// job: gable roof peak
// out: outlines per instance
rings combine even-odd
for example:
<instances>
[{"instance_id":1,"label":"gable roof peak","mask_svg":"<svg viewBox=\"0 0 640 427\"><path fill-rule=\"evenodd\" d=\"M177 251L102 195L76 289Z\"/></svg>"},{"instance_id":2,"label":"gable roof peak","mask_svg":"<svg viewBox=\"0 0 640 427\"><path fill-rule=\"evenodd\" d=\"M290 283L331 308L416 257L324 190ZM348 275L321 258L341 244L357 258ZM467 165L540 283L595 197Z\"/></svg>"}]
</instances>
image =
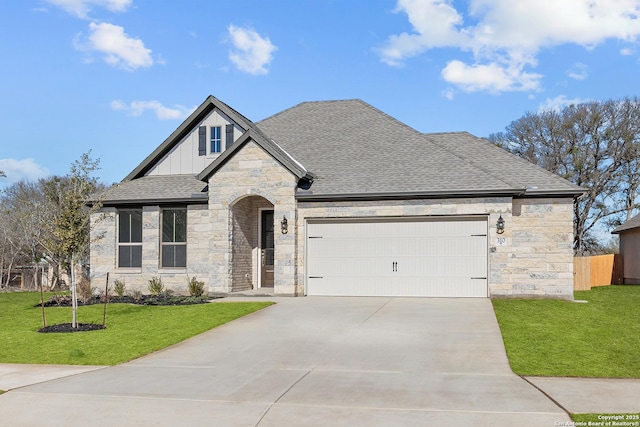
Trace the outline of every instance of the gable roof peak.
<instances>
[{"instance_id":1,"label":"gable roof peak","mask_svg":"<svg viewBox=\"0 0 640 427\"><path fill-rule=\"evenodd\" d=\"M222 101L212 95L209 95L176 129L173 133L148 156L130 173L125 177L123 181L127 181L141 177L147 172L165 155L190 132L199 123L210 113L216 109L222 112L241 127L245 131L256 126L253 122Z\"/></svg>"}]
</instances>

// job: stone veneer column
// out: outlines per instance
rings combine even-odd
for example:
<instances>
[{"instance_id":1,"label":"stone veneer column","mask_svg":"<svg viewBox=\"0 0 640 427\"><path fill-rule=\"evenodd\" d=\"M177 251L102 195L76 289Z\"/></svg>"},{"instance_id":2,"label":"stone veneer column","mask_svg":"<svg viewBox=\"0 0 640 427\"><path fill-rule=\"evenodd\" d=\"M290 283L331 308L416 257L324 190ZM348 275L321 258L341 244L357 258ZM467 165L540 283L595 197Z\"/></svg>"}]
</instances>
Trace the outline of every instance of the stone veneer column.
<instances>
[{"instance_id":1,"label":"stone veneer column","mask_svg":"<svg viewBox=\"0 0 640 427\"><path fill-rule=\"evenodd\" d=\"M209 178L209 211L211 224L210 257L212 268L212 276L210 282L210 290L214 292L231 292L233 271L232 254L233 225L232 206L247 196L260 196L273 204L275 228L274 290L276 294L294 294L296 287L296 266L294 258L296 253L295 200L296 177L276 161L258 145L250 141ZM281 234L279 225L283 215L286 215L289 222L289 234Z\"/></svg>"}]
</instances>

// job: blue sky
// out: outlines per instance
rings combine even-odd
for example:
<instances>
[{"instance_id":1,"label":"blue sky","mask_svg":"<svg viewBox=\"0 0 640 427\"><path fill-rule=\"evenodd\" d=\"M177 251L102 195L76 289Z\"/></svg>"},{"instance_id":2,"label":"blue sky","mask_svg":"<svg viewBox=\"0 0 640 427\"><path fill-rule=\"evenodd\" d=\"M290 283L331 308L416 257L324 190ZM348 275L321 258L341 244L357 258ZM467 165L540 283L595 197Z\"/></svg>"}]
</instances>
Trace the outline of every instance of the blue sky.
<instances>
[{"instance_id":1,"label":"blue sky","mask_svg":"<svg viewBox=\"0 0 640 427\"><path fill-rule=\"evenodd\" d=\"M0 76L0 168L8 175L0 184L68 172L70 164L88 150L101 159L100 179L109 184L122 179L172 132L211 93L255 122L304 101L360 98L421 132L468 131L481 137L504 130L509 123L529 111L562 107L568 103L639 95L640 80L640 0L475 0L459 1L437 0L235 0L230 2L197 0L166 1L138 0L25 0L0 2L0 56L4 58Z\"/></svg>"}]
</instances>

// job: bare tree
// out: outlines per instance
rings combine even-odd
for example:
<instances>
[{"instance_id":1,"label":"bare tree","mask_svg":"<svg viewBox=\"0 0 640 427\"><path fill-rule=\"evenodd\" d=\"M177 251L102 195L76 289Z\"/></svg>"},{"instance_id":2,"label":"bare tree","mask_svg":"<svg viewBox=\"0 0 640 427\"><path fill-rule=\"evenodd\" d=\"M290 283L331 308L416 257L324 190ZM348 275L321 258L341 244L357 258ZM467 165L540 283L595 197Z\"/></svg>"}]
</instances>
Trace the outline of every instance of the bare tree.
<instances>
[{"instance_id":1,"label":"bare tree","mask_svg":"<svg viewBox=\"0 0 640 427\"><path fill-rule=\"evenodd\" d=\"M43 229L42 224L45 217L42 207L43 203L43 195L38 183L21 181L10 186L3 192L1 200L3 211L3 240L5 244L3 248L5 254L10 254L13 249L16 253L12 261L19 261L20 265L36 265L42 259L42 251L40 245L40 235ZM12 266L14 262L9 262L8 269Z\"/></svg>"},{"instance_id":2,"label":"bare tree","mask_svg":"<svg viewBox=\"0 0 640 427\"><path fill-rule=\"evenodd\" d=\"M638 99L624 99L617 101L591 102L569 106L559 111L547 111L527 114L509 125L504 133L493 134L488 137L494 143L584 188L586 192L574 205L574 249L576 253L586 253L596 251L599 245L593 234L594 228L600 221L611 225L623 212L630 216L632 210L638 207L638 189L640 173L640 162L638 158L640 147L638 128L640 123Z\"/></svg>"}]
</instances>

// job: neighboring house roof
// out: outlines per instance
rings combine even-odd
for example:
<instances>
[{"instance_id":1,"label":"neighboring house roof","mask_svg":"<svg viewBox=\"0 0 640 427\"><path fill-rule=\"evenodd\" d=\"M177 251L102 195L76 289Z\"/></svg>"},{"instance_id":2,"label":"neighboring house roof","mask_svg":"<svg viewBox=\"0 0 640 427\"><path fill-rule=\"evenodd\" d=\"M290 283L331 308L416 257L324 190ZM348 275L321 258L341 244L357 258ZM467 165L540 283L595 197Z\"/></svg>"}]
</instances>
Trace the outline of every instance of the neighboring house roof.
<instances>
[{"instance_id":1,"label":"neighboring house roof","mask_svg":"<svg viewBox=\"0 0 640 427\"><path fill-rule=\"evenodd\" d=\"M613 231L610 232L613 234L618 234L622 232L626 231L640 227L640 214L633 217L613 230Z\"/></svg>"},{"instance_id":2,"label":"neighboring house roof","mask_svg":"<svg viewBox=\"0 0 640 427\"><path fill-rule=\"evenodd\" d=\"M260 129L304 165L315 178L310 190L298 193L298 199L316 199L455 196L487 194L504 195L524 194L528 188L536 187L537 194L560 194L572 196L583 192L567 181L466 133L424 135L360 100L303 102L302 103L257 123ZM470 147L456 147L460 144L470 144ZM516 170L522 175L517 177Z\"/></svg>"},{"instance_id":3,"label":"neighboring house roof","mask_svg":"<svg viewBox=\"0 0 640 427\"><path fill-rule=\"evenodd\" d=\"M192 175L151 175L142 177L113 186L94 199L101 200L103 205L143 204L150 202L167 204L176 203L208 203L207 184Z\"/></svg>"}]
</instances>

